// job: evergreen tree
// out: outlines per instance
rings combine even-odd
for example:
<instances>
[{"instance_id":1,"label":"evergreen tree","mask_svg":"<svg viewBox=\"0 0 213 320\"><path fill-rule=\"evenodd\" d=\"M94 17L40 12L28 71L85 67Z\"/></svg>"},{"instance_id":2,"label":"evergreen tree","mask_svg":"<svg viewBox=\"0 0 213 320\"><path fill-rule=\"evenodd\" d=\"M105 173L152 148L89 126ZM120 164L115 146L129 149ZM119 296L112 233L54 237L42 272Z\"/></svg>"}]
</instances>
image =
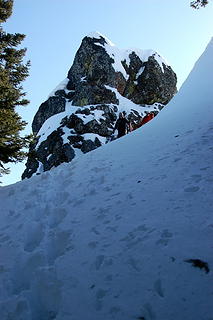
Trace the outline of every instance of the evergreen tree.
<instances>
[{"instance_id":1,"label":"evergreen tree","mask_svg":"<svg viewBox=\"0 0 213 320\"><path fill-rule=\"evenodd\" d=\"M20 132L26 127L26 122L22 120L16 110L16 106L24 106L30 102L24 98L25 94L21 85L21 82L28 76L29 62L23 64L23 59L27 49L18 49L18 47L24 39L25 35L17 33L13 34L7 33L3 30L1 24L7 20L12 14L13 0L0 0L0 176L4 173L9 173L9 170L4 167L4 164L14 162L22 161L27 154L22 149L28 146L30 136L21 137Z\"/></svg>"},{"instance_id":2,"label":"evergreen tree","mask_svg":"<svg viewBox=\"0 0 213 320\"><path fill-rule=\"evenodd\" d=\"M191 1L190 5L191 5L192 8L198 9L202 7L205 7L208 3L210 1L206 0L194 0L196 1Z\"/></svg>"}]
</instances>

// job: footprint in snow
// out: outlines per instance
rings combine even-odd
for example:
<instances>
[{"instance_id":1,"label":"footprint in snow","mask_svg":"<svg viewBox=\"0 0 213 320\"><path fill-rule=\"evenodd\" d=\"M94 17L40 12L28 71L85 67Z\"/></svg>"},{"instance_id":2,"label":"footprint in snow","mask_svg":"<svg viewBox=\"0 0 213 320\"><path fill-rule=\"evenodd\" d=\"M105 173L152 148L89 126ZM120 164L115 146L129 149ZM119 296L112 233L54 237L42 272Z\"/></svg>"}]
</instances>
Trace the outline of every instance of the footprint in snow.
<instances>
[{"instance_id":1,"label":"footprint in snow","mask_svg":"<svg viewBox=\"0 0 213 320\"><path fill-rule=\"evenodd\" d=\"M157 244L167 246L169 242L173 236L174 235L170 232L168 231L170 230L166 229L161 233L161 238L155 243Z\"/></svg>"},{"instance_id":2,"label":"footprint in snow","mask_svg":"<svg viewBox=\"0 0 213 320\"><path fill-rule=\"evenodd\" d=\"M158 295L163 298L164 296L164 292L163 292L161 279L159 279L155 281L154 284L154 288Z\"/></svg>"},{"instance_id":3,"label":"footprint in snow","mask_svg":"<svg viewBox=\"0 0 213 320\"><path fill-rule=\"evenodd\" d=\"M192 193L196 192L200 190L200 187L196 186L192 186L187 188L186 189L185 187L184 192L188 192L191 193L192 191Z\"/></svg>"},{"instance_id":4,"label":"footprint in snow","mask_svg":"<svg viewBox=\"0 0 213 320\"><path fill-rule=\"evenodd\" d=\"M30 226L29 230L26 231L26 236L24 244L24 250L28 252L31 252L35 250L40 244L44 237L44 226L40 223L34 223L32 222Z\"/></svg>"}]
</instances>

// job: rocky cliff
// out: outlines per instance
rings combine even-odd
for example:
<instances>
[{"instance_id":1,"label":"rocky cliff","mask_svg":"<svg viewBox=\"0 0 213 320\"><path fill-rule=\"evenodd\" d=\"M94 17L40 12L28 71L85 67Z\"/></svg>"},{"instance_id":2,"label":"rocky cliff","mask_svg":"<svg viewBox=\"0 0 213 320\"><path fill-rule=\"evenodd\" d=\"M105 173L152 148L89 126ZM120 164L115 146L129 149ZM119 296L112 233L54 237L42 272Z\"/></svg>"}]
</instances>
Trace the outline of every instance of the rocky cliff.
<instances>
[{"instance_id":1,"label":"rocky cliff","mask_svg":"<svg viewBox=\"0 0 213 320\"><path fill-rule=\"evenodd\" d=\"M77 52L66 79L50 94L48 98L39 108L33 120L32 129L36 140L31 144L25 170L22 177L28 178L35 174L49 170L64 162L70 162L77 154L88 152L112 140L114 125L120 111L126 111L128 119L132 122L138 122L146 113L153 112L157 114L171 99L176 92L176 75L172 69L157 52L150 50L141 50L135 49L119 50L109 39L96 32L90 34L83 39L80 47Z\"/></svg>"}]
</instances>

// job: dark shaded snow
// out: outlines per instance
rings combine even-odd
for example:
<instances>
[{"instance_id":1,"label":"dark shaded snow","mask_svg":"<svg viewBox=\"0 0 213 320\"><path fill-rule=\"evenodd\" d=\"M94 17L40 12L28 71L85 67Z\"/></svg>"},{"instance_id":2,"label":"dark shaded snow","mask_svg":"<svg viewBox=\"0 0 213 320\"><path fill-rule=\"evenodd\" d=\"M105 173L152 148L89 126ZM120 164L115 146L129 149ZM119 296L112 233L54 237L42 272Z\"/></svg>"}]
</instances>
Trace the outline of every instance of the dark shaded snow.
<instances>
[{"instance_id":1,"label":"dark shaded snow","mask_svg":"<svg viewBox=\"0 0 213 320\"><path fill-rule=\"evenodd\" d=\"M212 286L213 248L211 239L213 235L212 196L213 172L212 168L213 104L213 41L211 41L178 94L159 116L138 130L124 137L87 154L69 164L64 164L53 170L31 179L0 189L1 212L0 219L0 318L20 320L30 319L39 320L55 319L60 320L108 320L112 319L121 320L142 319L155 320L208 320L213 319L213 291ZM209 272L195 267L185 260L196 259L208 264Z\"/></svg>"}]
</instances>

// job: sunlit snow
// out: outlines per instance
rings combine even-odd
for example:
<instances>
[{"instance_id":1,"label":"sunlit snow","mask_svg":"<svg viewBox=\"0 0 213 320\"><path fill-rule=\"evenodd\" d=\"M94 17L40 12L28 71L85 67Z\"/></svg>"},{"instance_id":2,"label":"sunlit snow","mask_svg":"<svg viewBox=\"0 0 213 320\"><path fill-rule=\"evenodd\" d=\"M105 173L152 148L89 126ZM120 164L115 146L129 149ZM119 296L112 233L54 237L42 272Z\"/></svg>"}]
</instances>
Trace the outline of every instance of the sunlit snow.
<instances>
[{"instance_id":1,"label":"sunlit snow","mask_svg":"<svg viewBox=\"0 0 213 320\"><path fill-rule=\"evenodd\" d=\"M213 320L213 305L212 274L213 264L212 245L213 229L212 170L213 106L213 40L212 40L175 98L162 110L158 116L142 127L126 136L77 158L68 164L63 164L52 170L10 186L0 188L1 213L0 218L0 318L4 320L45 320L49 319L64 320L129 320L134 319L157 320Z\"/></svg>"}]
</instances>

